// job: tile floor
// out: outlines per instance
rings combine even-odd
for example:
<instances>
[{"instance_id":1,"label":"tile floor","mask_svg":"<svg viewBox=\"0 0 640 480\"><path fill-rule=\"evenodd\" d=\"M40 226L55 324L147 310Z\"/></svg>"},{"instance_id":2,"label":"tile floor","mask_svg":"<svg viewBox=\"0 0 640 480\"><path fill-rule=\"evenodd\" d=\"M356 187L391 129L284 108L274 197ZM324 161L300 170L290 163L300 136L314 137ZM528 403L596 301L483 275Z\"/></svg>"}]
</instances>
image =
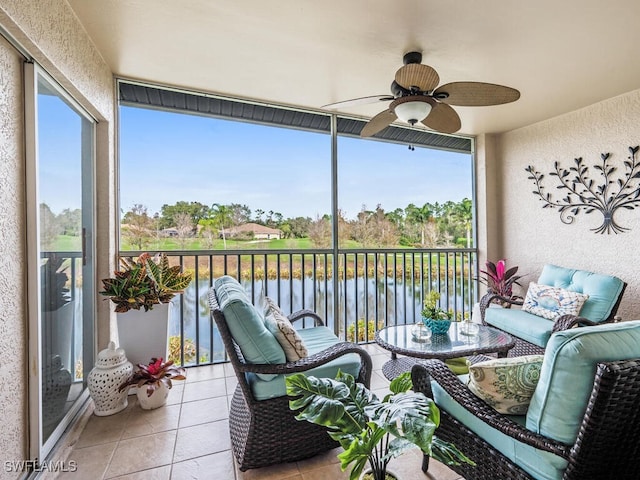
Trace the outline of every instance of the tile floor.
<instances>
[{"instance_id":1,"label":"tile floor","mask_svg":"<svg viewBox=\"0 0 640 480\"><path fill-rule=\"evenodd\" d=\"M283 480L333 480L348 479L348 473L341 471L336 456L339 449L302 461L241 472L237 469L230 447L228 424L228 407L237 382L231 366L222 364L188 369L186 382L174 382L166 407L144 412L139 406L135 396L129 396L129 405L123 412L107 417L91 416L68 458L77 462L78 471L59 474L58 479L181 480L185 479L246 480L256 479ZM403 480L460 480L459 475L433 460L426 476L420 469L422 457L417 449L404 454L390 463L390 468L402 475ZM389 353L374 345L367 345L374 364L371 388L380 397L388 392L388 382L383 376L380 370Z\"/></svg>"}]
</instances>

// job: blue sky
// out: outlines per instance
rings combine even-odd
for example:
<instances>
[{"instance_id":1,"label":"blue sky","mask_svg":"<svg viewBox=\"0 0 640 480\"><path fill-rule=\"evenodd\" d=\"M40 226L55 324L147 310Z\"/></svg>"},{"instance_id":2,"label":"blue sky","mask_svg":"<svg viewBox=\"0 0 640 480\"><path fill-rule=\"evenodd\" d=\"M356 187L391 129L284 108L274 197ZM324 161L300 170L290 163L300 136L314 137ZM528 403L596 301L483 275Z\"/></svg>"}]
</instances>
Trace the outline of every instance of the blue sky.
<instances>
[{"instance_id":1,"label":"blue sky","mask_svg":"<svg viewBox=\"0 0 640 480\"><path fill-rule=\"evenodd\" d=\"M58 97L50 95L38 95L38 171L40 203L46 203L55 214L60 214L65 208L76 209L81 207L81 147L80 142L82 118Z\"/></svg>"},{"instance_id":2,"label":"blue sky","mask_svg":"<svg viewBox=\"0 0 640 480\"><path fill-rule=\"evenodd\" d=\"M238 203L248 205L254 213L256 209L278 212L285 217L307 216L312 218L330 212L330 135L140 108L120 107L120 181L121 209L128 212L134 204L144 204L152 215L164 204L173 204L179 201L196 201L208 205ZM427 202L457 201L472 196L471 156L421 148L410 151L407 146L340 136L338 144L339 207L346 213L347 218L353 218L364 204L371 210L379 203L387 211L406 207L410 202L420 206Z\"/></svg>"}]
</instances>

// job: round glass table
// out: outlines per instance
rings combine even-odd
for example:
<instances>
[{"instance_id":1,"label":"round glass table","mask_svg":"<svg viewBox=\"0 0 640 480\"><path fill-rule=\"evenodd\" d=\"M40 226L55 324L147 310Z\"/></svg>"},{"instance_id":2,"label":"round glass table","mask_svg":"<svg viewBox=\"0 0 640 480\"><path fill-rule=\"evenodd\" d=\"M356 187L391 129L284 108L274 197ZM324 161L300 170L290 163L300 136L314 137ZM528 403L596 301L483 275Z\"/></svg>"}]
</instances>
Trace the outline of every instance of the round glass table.
<instances>
[{"instance_id":1,"label":"round glass table","mask_svg":"<svg viewBox=\"0 0 640 480\"><path fill-rule=\"evenodd\" d=\"M414 325L400 325L386 327L375 333L375 341L383 348L391 352L391 359L383 365L382 371L386 378L391 380L402 373L409 370L420 359L434 358L443 360L489 353L495 353L500 357L506 357L508 352L515 344L515 339L505 332L487 326L477 325L477 332L471 334L467 331L468 325L463 322L452 322L449 331L445 334L433 334L430 338L417 340L414 336ZM407 358L398 358L397 355L402 355Z\"/></svg>"}]
</instances>

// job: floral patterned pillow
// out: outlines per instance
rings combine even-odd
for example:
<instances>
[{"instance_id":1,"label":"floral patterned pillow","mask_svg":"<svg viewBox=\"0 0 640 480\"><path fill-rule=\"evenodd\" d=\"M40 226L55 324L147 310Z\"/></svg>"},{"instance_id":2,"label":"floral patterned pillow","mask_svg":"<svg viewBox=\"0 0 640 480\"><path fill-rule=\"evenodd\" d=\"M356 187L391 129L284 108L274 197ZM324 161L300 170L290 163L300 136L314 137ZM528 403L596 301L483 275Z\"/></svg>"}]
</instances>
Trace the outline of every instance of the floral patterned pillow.
<instances>
[{"instance_id":1,"label":"floral patterned pillow","mask_svg":"<svg viewBox=\"0 0 640 480\"><path fill-rule=\"evenodd\" d=\"M538 316L552 320L560 316L569 314L574 315L578 315L585 302L589 297L588 295L571 291L558 287L553 287L532 282L529 286L523 305L522 310Z\"/></svg>"},{"instance_id":2,"label":"floral patterned pillow","mask_svg":"<svg viewBox=\"0 0 640 480\"><path fill-rule=\"evenodd\" d=\"M308 351L303 341L289 320L276 303L268 297L265 297L267 308L265 319L265 324L268 330L272 333L283 349L286 357L287 361L295 361L308 356Z\"/></svg>"},{"instance_id":3,"label":"floral patterned pillow","mask_svg":"<svg viewBox=\"0 0 640 480\"><path fill-rule=\"evenodd\" d=\"M500 413L514 415L522 415L526 414L532 396L538 383L543 359L543 355L529 355L519 357L495 359L482 362L469 366L469 378L468 389Z\"/></svg>"}]
</instances>

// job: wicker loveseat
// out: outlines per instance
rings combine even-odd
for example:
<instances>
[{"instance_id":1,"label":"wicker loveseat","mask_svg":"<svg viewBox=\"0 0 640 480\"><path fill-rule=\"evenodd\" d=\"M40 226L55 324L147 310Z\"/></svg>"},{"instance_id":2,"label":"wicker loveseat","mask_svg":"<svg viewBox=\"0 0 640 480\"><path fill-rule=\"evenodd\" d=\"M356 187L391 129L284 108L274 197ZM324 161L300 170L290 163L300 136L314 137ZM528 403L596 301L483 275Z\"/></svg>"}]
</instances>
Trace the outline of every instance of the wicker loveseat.
<instances>
[{"instance_id":1,"label":"wicker loveseat","mask_svg":"<svg viewBox=\"0 0 640 480\"><path fill-rule=\"evenodd\" d=\"M551 265L545 265L536 283L589 295L578 316L572 315L562 315L552 320L530 313L518 308L489 308L495 300L505 304L521 306L524 301L514 301L489 292L480 300L480 310L482 323L505 331L516 338L516 346L509 352L509 356L517 356L542 353L552 333L570 328L576 325L589 325L614 321L626 284L617 277Z\"/></svg>"},{"instance_id":2,"label":"wicker loveseat","mask_svg":"<svg viewBox=\"0 0 640 480\"><path fill-rule=\"evenodd\" d=\"M468 389L465 377L457 377L440 360L431 360L412 368L414 388L433 398L441 412L441 423L436 433L440 438L452 442L477 463L475 467L464 465L452 468L467 480L482 479L579 479L637 479L640 469L640 321L630 321L568 330L552 334L544 355L539 379L526 415L517 416L500 414ZM427 456L422 469L429 468Z\"/></svg>"},{"instance_id":3,"label":"wicker loveseat","mask_svg":"<svg viewBox=\"0 0 640 480\"><path fill-rule=\"evenodd\" d=\"M326 429L305 421L297 421L289 408L284 379L286 375L301 372L319 377L334 378L339 368L351 374L369 388L372 369L371 357L363 348L351 343L339 341L332 331L324 326L320 317L310 310L304 310L288 315L291 323L303 318L312 318L315 327L296 330L308 349L309 356L293 362L287 362L283 351L278 342L265 325L264 313L252 304L242 286L231 276L217 278L209 293L210 311L224 343L225 349L238 380L230 408L229 423L232 449L241 470L262 467L278 463L301 460L338 446L328 435Z\"/></svg>"}]
</instances>

